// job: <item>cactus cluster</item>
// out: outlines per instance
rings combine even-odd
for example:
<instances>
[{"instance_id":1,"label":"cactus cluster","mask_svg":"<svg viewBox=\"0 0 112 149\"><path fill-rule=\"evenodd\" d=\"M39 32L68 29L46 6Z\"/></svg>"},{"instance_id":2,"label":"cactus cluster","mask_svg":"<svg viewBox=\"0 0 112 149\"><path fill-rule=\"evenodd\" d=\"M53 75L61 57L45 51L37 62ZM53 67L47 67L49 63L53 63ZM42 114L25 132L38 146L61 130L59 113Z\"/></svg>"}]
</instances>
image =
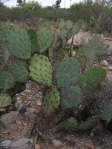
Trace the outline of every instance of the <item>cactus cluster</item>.
<instances>
[{"instance_id":1,"label":"cactus cluster","mask_svg":"<svg viewBox=\"0 0 112 149\"><path fill-rule=\"evenodd\" d=\"M89 93L93 94L101 83L106 77L106 71L98 67L92 67L88 70L88 66L92 66L94 57L96 56L105 54L106 52L105 48L101 48L101 44L94 46L93 42L90 42L84 45L80 48L75 50L76 54L74 58L68 49L74 50L74 46L70 47L66 50L66 44L67 40L71 38L73 35L79 33L80 27L78 23L74 24L71 20L64 21L60 21L58 26L59 30L55 29L53 32L49 27L41 26L37 33L32 29L25 29L15 26L10 27L6 34L5 39L6 48L5 55L5 64L7 64L9 59L10 54L14 56L18 59L26 64L20 63L8 65L8 71L0 71L0 88L2 88L2 91L6 91L14 87L16 82L23 83L27 80L31 79L42 85L47 88L45 92L44 91L43 107L52 113L53 112L60 107L63 110L68 110L73 108L78 109L82 103L86 102L85 98L86 98ZM59 126L60 128L71 131L78 130L84 131L92 129L99 121L99 116L92 117L90 116L84 122L79 122L77 118L70 118ZM8 106L11 102L11 98L5 93L0 93L0 107L4 107ZM109 112L105 107L101 116L105 120L110 121L112 117L110 113L107 119L107 116ZM62 56L59 60L60 52L63 52ZM83 73L81 70L82 66L85 68ZM55 61L57 56L59 62ZM56 56L55 52L59 53Z\"/></svg>"}]
</instances>

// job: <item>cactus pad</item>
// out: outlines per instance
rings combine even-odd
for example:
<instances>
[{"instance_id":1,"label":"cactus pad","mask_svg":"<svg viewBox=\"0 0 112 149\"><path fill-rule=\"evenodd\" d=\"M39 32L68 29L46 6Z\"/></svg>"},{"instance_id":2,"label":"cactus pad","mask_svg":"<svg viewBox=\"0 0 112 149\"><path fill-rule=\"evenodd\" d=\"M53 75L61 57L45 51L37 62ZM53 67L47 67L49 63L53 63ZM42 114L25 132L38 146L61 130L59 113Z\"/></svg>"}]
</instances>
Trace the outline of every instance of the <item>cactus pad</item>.
<instances>
[{"instance_id":1,"label":"cactus pad","mask_svg":"<svg viewBox=\"0 0 112 149\"><path fill-rule=\"evenodd\" d=\"M22 64L12 64L10 67L11 73L14 77L17 82L25 82L28 78L28 71L24 65Z\"/></svg>"},{"instance_id":2,"label":"cactus pad","mask_svg":"<svg viewBox=\"0 0 112 149\"><path fill-rule=\"evenodd\" d=\"M58 129L66 132L72 132L76 130L78 123L76 119L72 117L63 122L59 124Z\"/></svg>"},{"instance_id":3,"label":"cactus pad","mask_svg":"<svg viewBox=\"0 0 112 149\"><path fill-rule=\"evenodd\" d=\"M70 30L71 29L73 28L73 22L69 20L67 20L66 23L66 28Z\"/></svg>"},{"instance_id":4,"label":"cactus pad","mask_svg":"<svg viewBox=\"0 0 112 149\"><path fill-rule=\"evenodd\" d=\"M81 123L77 129L80 131L88 131L95 127L98 123L99 119L99 117L95 116L96 117L91 117L86 120L86 121Z\"/></svg>"},{"instance_id":5,"label":"cactus pad","mask_svg":"<svg viewBox=\"0 0 112 149\"><path fill-rule=\"evenodd\" d=\"M10 73L4 72L0 72L0 87L4 89L4 90L9 89L14 87L15 82L14 78Z\"/></svg>"},{"instance_id":6,"label":"cactus pad","mask_svg":"<svg viewBox=\"0 0 112 149\"><path fill-rule=\"evenodd\" d=\"M59 88L73 86L77 84L80 78L80 67L78 63L72 58L68 58L68 59L63 61L59 63L56 69L56 73L57 85Z\"/></svg>"},{"instance_id":7,"label":"cactus pad","mask_svg":"<svg viewBox=\"0 0 112 149\"><path fill-rule=\"evenodd\" d=\"M66 38L67 36L67 31L68 33L67 29L62 29L60 32L61 39L62 38Z\"/></svg>"},{"instance_id":8,"label":"cactus pad","mask_svg":"<svg viewBox=\"0 0 112 149\"><path fill-rule=\"evenodd\" d=\"M84 72L86 73L82 75L81 80L82 87L84 94L88 96L92 94L90 93L93 93L99 89L101 83L106 77L106 71L104 69L96 67L92 67L94 68L90 68L87 72Z\"/></svg>"},{"instance_id":9,"label":"cactus pad","mask_svg":"<svg viewBox=\"0 0 112 149\"><path fill-rule=\"evenodd\" d=\"M7 107L11 102L11 98L8 94L4 93L0 93L0 108Z\"/></svg>"},{"instance_id":10,"label":"cactus pad","mask_svg":"<svg viewBox=\"0 0 112 149\"><path fill-rule=\"evenodd\" d=\"M76 53L76 57L75 57L78 62L79 62L80 66L86 66L87 62L86 58L82 49L78 49Z\"/></svg>"},{"instance_id":11,"label":"cactus pad","mask_svg":"<svg viewBox=\"0 0 112 149\"><path fill-rule=\"evenodd\" d=\"M61 105L63 109L72 108L73 107L77 107L81 102L83 98L81 89L79 88L81 87L75 86L69 86L71 87L64 88L62 89L61 94Z\"/></svg>"},{"instance_id":12,"label":"cactus pad","mask_svg":"<svg viewBox=\"0 0 112 149\"><path fill-rule=\"evenodd\" d=\"M60 30L64 28L65 28L65 21L63 20L59 22L59 28Z\"/></svg>"},{"instance_id":13,"label":"cactus pad","mask_svg":"<svg viewBox=\"0 0 112 149\"><path fill-rule=\"evenodd\" d=\"M101 118L106 121L107 121L108 124L112 119L112 103L108 103L104 105L101 115Z\"/></svg>"},{"instance_id":14,"label":"cactus pad","mask_svg":"<svg viewBox=\"0 0 112 149\"><path fill-rule=\"evenodd\" d=\"M9 51L17 57L19 58L26 59L30 59L31 55L31 44L30 39L27 33L27 31L26 31L22 28L16 27L12 27L8 32L6 35L6 46Z\"/></svg>"},{"instance_id":15,"label":"cactus pad","mask_svg":"<svg viewBox=\"0 0 112 149\"><path fill-rule=\"evenodd\" d=\"M72 32L73 34L77 34L80 30L80 28L79 24L74 24L73 29L72 27Z\"/></svg>"},{"instance_id":16,"label":"cactus pad","mask_svg":"<svg viewBox=\"0 0 112 149\"><path fill-rule=\"evenodd\" d=\"M85 73L81 78L81 81L82 79L85 83L93 85L91 84L98 84L102 82L106 77L106 70L103 69L98 67L95 67L88 69Z\"/></svg>"},{"instance_id":17,"label":"cactus pad","mask_svg":"<svg viewBox=\"0 0 112 149\"><path fill-rule=\"evenodd\" d=\"M27 31L28 34L30 38L31 42L31 53L35 53L37 50L37 33L33 30L31 29Z\"/></svg>"},{"instance_id":18,"label":"cactus pad","mask_svg":"<svg viewBox=\"0 0 112 149\"><path fill-rule=\"evenodd\" d=\"M29 66L30 74L31 78L40 84L47 86L53 85L52 84L52 65L48 58L40 54L39 55L35 54L34 57L31 58L31 61Z\"/></svg>"},{"instance_id":19,"label":"cactus pad","mask_svg":"<svg viewBox=\"0 0 112 149\"><path fill-rule=\"evenodd\" d=\"M46 109L48 109L49 112L54 112L58 107L60 103L60 99L59 92L57 89L57 88L54 87L52 90L48 90L45 92L43 104Z\"/></svg>"},{"instance_id":20,"label":"cactus pad","mask_svg":"<svg viewBox=\"0 0 112 149\"><path fill-rule=\"evenodd\" d=\"M53 38L54 36L53 31L51 31L46 27L41 27L37 34L37 35L38 49L40 53L43 53L46 49L47 51L47 49L51 44L53 42Z\"/></svg>"}]
</instances>

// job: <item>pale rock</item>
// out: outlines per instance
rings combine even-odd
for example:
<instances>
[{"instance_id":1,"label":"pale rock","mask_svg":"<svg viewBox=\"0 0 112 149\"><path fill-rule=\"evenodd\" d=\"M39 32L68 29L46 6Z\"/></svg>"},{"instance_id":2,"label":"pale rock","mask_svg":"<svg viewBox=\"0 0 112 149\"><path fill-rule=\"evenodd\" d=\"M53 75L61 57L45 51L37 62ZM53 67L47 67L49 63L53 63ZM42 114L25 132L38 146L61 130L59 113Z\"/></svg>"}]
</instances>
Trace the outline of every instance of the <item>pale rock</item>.
<instances>
[{"instance_id":1,"label":"pale rock","mask_svg":"<svg viewBox=\"0 0 112 149\"><path fill-rule=\"evenodd\" d=\"M55 139L53 140L52 141L52 142L55 148L60 147L64 146L63 145L63 143Z\"/></svg>"},{"instance_id":2,"label":"pale rock","mask_svg":"<svg viewBox=\"0 0 112 149\"><path fill-rule=\"evenodd\" d=\"M10 146L12 142L9 140L2 140L4 141L0 142L0 149L9 149Z\"/></svg>"},{"instance_id":3,"label":"pale rock","mask_svg":"<svg viewBox=\"0 0 112 149\"><path fill-rule=\"evenodd\" d=\"M22 139L18 139L18 140L13 142L10 147L9 149L32 149L32 144L30 139L26 138L20 138Z\"/></svg>"},{"instance_id":4,"label":"pale rock","mask_svg":"<svg viewBox=\"0 0 112 149\"><path fill-rule=\"evenodd\" d=\"M7 125L15 122L18 116L18 111L12 111L10 112L5 114L1 116L0 121L2 123L5 125Z\"/></svg>"},{"instance_id":5,"label":"pale rock","mask_svg":"<svg viewBox=\"0 0 112 149\"><path fill-rule=\"evenodd\" d=\"M107 67L108 66L108 62L106 60L102 60L100 64L102 65L100 66Z\"/></svg>"}]
</instances>

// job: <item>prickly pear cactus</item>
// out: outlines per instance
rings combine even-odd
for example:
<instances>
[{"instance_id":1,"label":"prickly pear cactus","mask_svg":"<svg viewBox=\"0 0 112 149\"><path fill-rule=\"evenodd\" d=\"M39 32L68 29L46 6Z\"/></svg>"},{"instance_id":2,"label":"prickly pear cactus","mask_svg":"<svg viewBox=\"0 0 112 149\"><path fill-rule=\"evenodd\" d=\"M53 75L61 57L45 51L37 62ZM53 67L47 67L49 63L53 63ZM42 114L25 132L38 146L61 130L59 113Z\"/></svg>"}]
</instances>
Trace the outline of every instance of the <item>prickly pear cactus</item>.
<instances>
[{"instance_id":1,"label":"prickly pear cactus","mask_svg":"<svg viewBox=\"0 0 112 149\"><path fill-rule=\"evenodd\" d=\"M7 94L5 93L0 93L0 108L7 107L9 104L10 106L11 101L11 97Z\"/></svg>"},{"instance_id":2,"label":"prickly pear cactus","mask_svg":"<svg viewBox=\"0 0 112 149\"><path fill-rule=\"evenodd\" d=\"M26 30L22 29L24 28L16 27L12 27L8 32L6 35L6 46L9 51L17 57L23 59L30 59L31 55L31 42Z\"/></svg>"},{"instance_id":3,"label":"prickly pear cactus","mask_svg":"<svg viewBox=\"0 0 112 149\"><path fill-rule=\"evenodd\" d=\"M7 72L0 72L0 87L4 89L5 90L9 89L14 87L15 81L14 77L9 73Z\"/></svg>"},{"instance_id":4,"label":"prickly pear cactus","mask_svg":"<svg viewBox=\"0 0 112 149\"><path fill-rule=\"evenodd\" d=\"M40 54L39 55L35 54L31 59L30 65L29 66L30 74L31 78L40 84L44 85L45 86L51 86L52 84L52 65L48 58Z\"/></svg>"},{"instance_id":5,"label":"prickly pear cactus","mask_svg":"<svg viewBox=\"0 0 112 149\"><path fill-rule=\"evenodd\" d=\"M31 29L27 31L28 34L30 38L31 42L31 52L32 54L38 51L37 46L37 33L33 30Z\"/></svg>"},{"instance_id":6,"label":"prickly pear cactus","mask_svg":"<svg viewBox=\"0 0 112 149\"><path fill-rule=\"evenodd\" d=\"M69 30L73 28L73 22L71 20L67 20L65 24L67 29Z\"/></svg>"},{"instance_id":7,"label":"prickly pear cactus","mask_svg":"<svg viewBox=\"0 0 112 149\"><path fill-rule=\"evenodd\" d=\"M106 104L105 104L102 110L102 112L100 116L101 116L101 119L105 120L108 124L112 119L112 103L108 103Z\"/></svg>"},{"instance_id":8,"label":"prickly pear cactus","mask_svg":"<svg viewBox=\"0 0 112 149\"><path fill-rule=\"evenodd\" d=\"M103 80L104 82L104 80L106 77L106 71L104 69L96 67L94 67L89 69L85 72L86 73L82 75L81 79L81 83L82 89L85 95L89 96L89 94L90 96L92 92L93 93L99 89L100 89L100 85Z\"/></svg>"},{"instance_id":9,"label":"prickly pear cactus","mask_svg":"<svg viewBox=\"0 0 112 149\"><path fill-rule=\"evenodd\" d=\"M82 75L81 80L88 84L92 84L90 85L94 84L98 84L102 82L102 80L103 82L106 77L106 71L103 69L98 67L94 67L89 69L84 73L86 74Z\"/></svg>"},{"instance_id":10,"label":"prickly pear cactus","mask_svg":"<svg viewBox=\"0 0 112 149\"><path fill-rule=\"evenodd\" d=\"M28 71L24 65L22 64L12 64L10 67L10 71L11 73L14 77L17 82L25 82L28 78Z\"/></svg>"},{"instance_id":11,"label":"prickly pear cactus","mask_svg":"<svg viewBox=\"0 0 112 149\"><path fill-rule=\"evenodd\" d=\"M80 31L80 27L78 23L76 25L75 23L72 29L72 33L74 34L76 34Z\"/></svg>"},{"instance_id":12,"label":"prickly pear cactus","mask_svg":"<svg viewBox=\"0 0 112 149\"><path fill-rule=\"evenodd\" d=\"M80 66L73 58L69 58L59 63L56 69L56 76L57 84L58 88L69 87L69 86L73 86L77 84L80 78Z\"/></svg>"},{"instance_id":13,"label":"prickly pear cactus","mask_svg":"<svg viewBox=\"0 0 112 149\"><path fill-rule=\"evenodd\" d=\"M67 40L68 40L72 37L73 33L70 31L68 31L67 34Z\"/></svg>"},{"instance_id":14,"label":"prickly pear cactus","mask_svg":"<svg viewBox=\"0 0 112 149\"><path fill-rule=\"evenodd\" d=\"M58 129L66 132L72 132L76 130L77 128L78 123L76 119L72 117L70 117L70 118L63 122L59 124Z\"/></svg>"},{"instance_id":15,"label":"prickly pear cactus","mask_svg":"<svg viewBox=\"0 0 112 149\"><path fill-rule=\"evenodd\" d=\"M64 28L65 28L65 21L63 20L62 19L59 23L59 28L60 30Z\"/></svg>"},{"instance_id":16,"label":"prickly pear cactus","mask_svg":"<svg viewBox=\"0 0 112 149\"><path fill-rule=\"evenodd\" d=\"M60 31L60 35L62 39L65 38L67 38L67 31L68 33L67 29L63 28L65 29L63 29Z\"/></svg>"},{"instance_id":17,"label":"prickly pear cactus","mask_svg":"<svg viewBox=\"0 0 112 149\"><path fill-rule=\"evenodd\" d=\"M40 53L42 53L46 50L47 50L48 47L52 44L54 35L53 31L51 31L46 27L42 26L44 27L41 27L37 34L37 35L38 49Z\"/></svg>"},{"instance_id":18,"label":"prickly pear cactus","mask_svg":"<svg viewBox=\"0 0 112 149\"><path fill-rule=\"evenodd\" d=\"M81 87L75 86L69 86L71 87L63 88L61 91L61 105L63 109L69 109L67 108L77 107L81 102L83 98L82 92L80 88Z\"/></svg>"},{"instance_id":19,"label":"prickly pear cactus","mask_svg":"<svg viewBox=\"0 0 112 149\"><path fill-rule=\"evenodd\" d=\"M95 117L91 117L86 120L86 121L81 123L77 129L80 131L89 131L96 126L97 126L97 125L99 121L99 117L97 116L93 116Z\"/></svg>"},{"instance_id":20,"label":"prickly pear cactus","mask_svg":"<svg viewBox=\"0 0 112 149\"><path fill-rule=\"evenodd\" d=\"M60 99L59 92L55 86L54 88L50 89L45 92L44 98L43 105L49 112L53 112L59 107L60 103Z\"/></svg>"},{"instance_id":21,"label":"prickly pear cactus","mask_svg":"<svg viewBox=\"0 0 112 149\"><path fill-rule=\"evenodd\" d=\"M81 67L86 66L87 62L86 58L82 49L78 49L76 52L76 56L75 57L78 62L79 62L80 66L83 66Z\"/></svg>"}]
</instances>

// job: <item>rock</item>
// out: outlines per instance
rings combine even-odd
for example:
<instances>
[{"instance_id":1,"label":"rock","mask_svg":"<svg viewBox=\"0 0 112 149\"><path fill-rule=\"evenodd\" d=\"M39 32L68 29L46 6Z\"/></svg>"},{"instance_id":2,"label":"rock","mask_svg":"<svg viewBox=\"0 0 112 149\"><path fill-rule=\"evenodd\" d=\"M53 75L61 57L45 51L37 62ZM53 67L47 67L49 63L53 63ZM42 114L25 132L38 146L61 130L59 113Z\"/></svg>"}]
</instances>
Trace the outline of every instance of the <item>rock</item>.
<instances>
[{"instance_id":1,"label":"rock","mask_svg":"<svg viewBox=\"0 0 112 149\"><path fill-rule=\"evenodd\" d=\"M0 121L2 123L5 125L7 125L15 122L18 116L18 111L12 111L8 113L1 116Z\"/></svg>"},{"instance_id":2,"label":"rock","mask_svg":"<svg viewBox=\"0 0 112 149\"><path fill-rule=\"evenodd\" d=\"M40 145L38 144L36 144L35 147L35 149L40 149Z\"/></svg>"},{"instance_id":3,"label":"rock","mask_svg":"<svg viewBox=\"0 0 112 149\"><path fill-rule=\"evenodd\" d=\"M102 60L104 61L101 61L100 65L101 63L101 66L106 67L108 66L108 62L106 60Z\"/></svg>"},{"instance_id":4,"label":"rock","mask_svg":"<svg viewBox=\"0 0 112 149\"><path fill-rule=\"evenodd\" d=\"M1 142L0 143L0 149L8 149L10 146L12 142L9 140L5 140Z\"/></svg>"},{"instance_id":5,"label":"rock","mask_svg":"<svg viewBox=\"0 0 112 149\"><path fill-rule=\"evenodd\" d=\"M55 139L53 140L52 141L52 142L55 148L62 147L63 145L63 143Z\"/></svg>"},{"instance_id":6,"label":"rock","mask_svg":"<svg viewBox=\"0 0 112 149\"><path fill-rule=\"evenodd\" d=\"M31 108L27 107L25 113L24 113L26 118L29 118L32 113L34 113L35 109L33 108Z\"/></svg>"},{"instance_id":7,"label":"rock","mask_svg":"<svg viewBox=\"0 0 112 149\"><path fill-rule=\"evenodd\" d=\"M26 138L22 138L18 140L13 142L10 147L9 149L31 149L33 145L32 144L30 139Z\"/></svg>"}]
</instances>

